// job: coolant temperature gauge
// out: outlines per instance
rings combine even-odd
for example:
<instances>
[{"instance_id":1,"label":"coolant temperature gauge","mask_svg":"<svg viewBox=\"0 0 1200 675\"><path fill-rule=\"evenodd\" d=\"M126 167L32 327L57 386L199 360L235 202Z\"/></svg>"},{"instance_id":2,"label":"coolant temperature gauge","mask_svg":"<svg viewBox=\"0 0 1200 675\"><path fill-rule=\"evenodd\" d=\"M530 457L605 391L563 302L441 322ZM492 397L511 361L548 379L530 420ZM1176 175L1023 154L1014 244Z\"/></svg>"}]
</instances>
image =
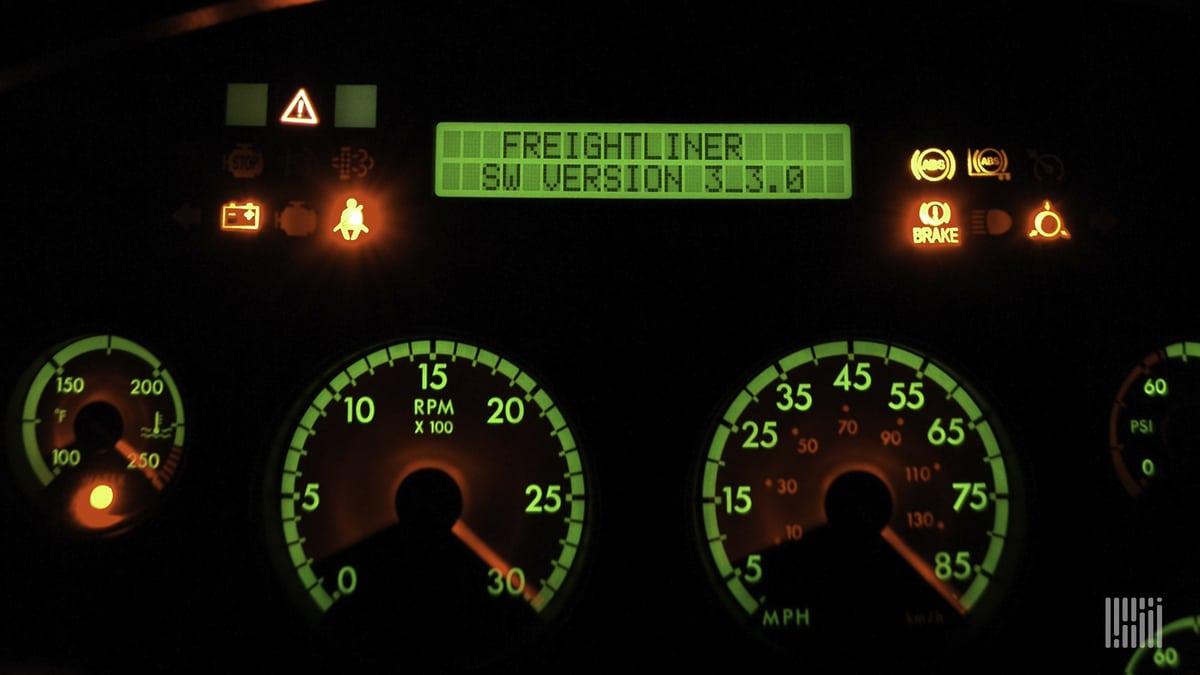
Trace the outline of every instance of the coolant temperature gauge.
<instances>
[{"instance_id":1,"label":"coolant temperature gauge","mask_svg":"<svg viewBox=\"0 0 1200 675\"><path fill-rule=\"evenodd\" d=\"M173 480L183 456L185 421L182 399L173 377L154 354L132 340L110 335L94 335L73 340L50 351L30 368L9 410L16 438L10 438L10 458L20 479L53 525L78 534L110 535L127 529L154 509Z\"/></svg>"}]
</instances>

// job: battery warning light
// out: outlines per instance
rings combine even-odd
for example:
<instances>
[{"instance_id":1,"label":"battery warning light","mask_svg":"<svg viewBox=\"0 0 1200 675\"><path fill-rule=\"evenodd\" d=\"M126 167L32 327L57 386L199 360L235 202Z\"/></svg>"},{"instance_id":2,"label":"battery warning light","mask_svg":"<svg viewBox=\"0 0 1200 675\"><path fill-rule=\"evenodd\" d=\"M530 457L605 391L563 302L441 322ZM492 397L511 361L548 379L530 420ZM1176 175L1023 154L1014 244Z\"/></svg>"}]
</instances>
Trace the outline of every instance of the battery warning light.
<instances>
[{"instance_id":1,"label":"battery warning light","mask_svg":"<svg viewBox=\"0 0 1200 675\"><path fill-rule=\"evenodd\" d=\"M221 230L226 231L259 231L261 226L261 206L253 201L248 201L243 204L232 202L224 204L221 209Z\"/></svg>"},{"instance_id":2,"label":"battery warning light","mask_svg":"<svg viewBox=\"0 0 1200 675\"><path fill-rule=\"evenodd\" d=\"M1054 208L1049 200L1044 200L1042 209L1034 214L1032 228L1027 234L1028 238L1035 240L1071 239L1071 235L1064 222L1063 218Z\"/></svg>"}]
</instances>

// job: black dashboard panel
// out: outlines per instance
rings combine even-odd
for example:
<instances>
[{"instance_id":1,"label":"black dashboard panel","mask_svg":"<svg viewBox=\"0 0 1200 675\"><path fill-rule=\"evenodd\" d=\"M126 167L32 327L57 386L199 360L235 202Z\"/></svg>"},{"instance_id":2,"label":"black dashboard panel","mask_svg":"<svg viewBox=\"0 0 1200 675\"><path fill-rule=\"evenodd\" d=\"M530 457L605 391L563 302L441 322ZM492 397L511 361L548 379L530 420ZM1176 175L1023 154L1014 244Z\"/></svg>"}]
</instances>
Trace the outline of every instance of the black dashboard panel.
<instances>
[{"instance_id":1,"label":"black dashboard panel","mask_svg":"<svg viewBox=\"0 0 1200 675\"><path fill-rule=\"evenodd\" d=\"M112 44L71 35L65 57L14 58L0 93L6 233L0 279L6 325L0 384L7 397L0 492L1 665L16 672L378 671L567 669L594 672L672 667L694 672L785 668L805 672L1124 672L1133 650L1106 647L1106 598L1158 598L1164 622L1200 615L1196 372L1178 374L1170 478L1135 499L1121 484L1110 447L1110 417L1128 375L1156 349L1200 340L1191 180L1196 147L1196 9L1181 3L1100 3L1042 12L994 7L663 7L618 3L592 8L331 2L258 13L195 30L122 16ZM724 411L743 386L774 361L805 346L840 340L888 341L937 358L977 390L1007 432L1014 505L1008 576L987 588L991 616L950 639L863 622L792 651L764 644L737 622L713 583L696 519L698 469ZM515 650L455 627L418 630L404 597L431 594L418 577L358 618L400 650L381 662L311 629L272 558L271 488L278 448L321 377L364 349L428 337L484 347L523 367L553 394L588 462L588 534L572 569L573 591L546 631ZM789 200L452 198L435 196L435 127L439 122L849 125L852 197ZM109 537L76 536L54 527L19 481L29 368L57 345L84 335L120 335L148 348L171 372L187 411L185 453L162 500L130 530ZM375 128L283 126L276 118L301 86L318 112L330 110L337 84L376 85ZM924 250L910 239L920 202L944 200L962 208L962 245ZM263 126L227 126L229 83L266 84L268 119ZM959 153L959 176L937 184L913 178L912 155L929 147ZM373 228L355 247L335 240L336 212L348 194L360 195ZM254 199L264 206L261 232L222 231L222 205ZM968 175L968 149L1004 150L1012 180ZM838 578L848 601L871 603L877 581L870 560ZM291 237L282 217L288 204L309 205L320 232ZM1042 205L1058 214L1071 237L1027 236ZM342 148L368 151L370 170L340 179ZM1185 634L1174 645L1193 673L1200 644ZM250 147L263 171L238 173L231 158Z\"/></svg>"}]
</instances>

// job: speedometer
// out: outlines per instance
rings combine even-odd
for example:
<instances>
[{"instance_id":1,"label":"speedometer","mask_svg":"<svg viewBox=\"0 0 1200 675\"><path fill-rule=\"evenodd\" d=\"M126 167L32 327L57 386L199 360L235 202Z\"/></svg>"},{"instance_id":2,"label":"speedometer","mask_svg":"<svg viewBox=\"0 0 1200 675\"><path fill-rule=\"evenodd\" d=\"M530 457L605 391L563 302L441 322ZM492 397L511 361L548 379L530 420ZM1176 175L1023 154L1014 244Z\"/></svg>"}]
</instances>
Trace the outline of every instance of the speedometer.
<instances>
[{"instance_id":1,"label":"speedometer","mask_svg":"<svg viewBox=\"0 0 1200 675\"><path fill-rule=\"evenodd\" d=\"M785 648L823 644L870 630L872 636L943 640L976 624L998 597L1014 562L1022 499L1013 450L995 415L973 387L938 361L913 349L879 341L851 340L822 343L796 350L771 363L739 387L712 430L696 473L695 514L701 549L717 589L735 614L768 642Z\"/></svg>"}]
</instances>

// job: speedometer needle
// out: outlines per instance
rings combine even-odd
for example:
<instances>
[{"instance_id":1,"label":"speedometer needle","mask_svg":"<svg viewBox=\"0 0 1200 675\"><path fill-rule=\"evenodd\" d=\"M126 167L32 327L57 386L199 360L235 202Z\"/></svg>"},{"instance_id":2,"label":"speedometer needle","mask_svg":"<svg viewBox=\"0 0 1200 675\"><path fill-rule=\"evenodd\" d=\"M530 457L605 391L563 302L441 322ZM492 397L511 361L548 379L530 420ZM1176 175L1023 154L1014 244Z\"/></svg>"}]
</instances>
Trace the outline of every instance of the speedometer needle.
<instances>
[{"instance_id":1,"label":"speedometer needle","mask_svg":"<svg viewBox=\"0 0 1200 675\"><path fill-rule=\"evenodd\" d=\"M911 567L920 574L923 579L953 608L961 615L965 616L967 610L959 600L957 592L944 581L938 578L934 570L922 557L900 538L898 534L887 525L880 531L885 541L892 546Z\"/></svg>"},{"instance_id":2,"label":"speedometer needle","mask_svg":"<svg viewBox=\"0 0 1200 675\"><path fill-rule=\"evenodd\" d=\"M496 552L487 544L460 518L454 522L451 528L452 533L471 549L477 556L487 564L499 571L503 579L508 579L512 567ZM531 583L524 583L521 591L528 601L532 603L538 594L533 588Z\"/></svg>"}]
</instances>

